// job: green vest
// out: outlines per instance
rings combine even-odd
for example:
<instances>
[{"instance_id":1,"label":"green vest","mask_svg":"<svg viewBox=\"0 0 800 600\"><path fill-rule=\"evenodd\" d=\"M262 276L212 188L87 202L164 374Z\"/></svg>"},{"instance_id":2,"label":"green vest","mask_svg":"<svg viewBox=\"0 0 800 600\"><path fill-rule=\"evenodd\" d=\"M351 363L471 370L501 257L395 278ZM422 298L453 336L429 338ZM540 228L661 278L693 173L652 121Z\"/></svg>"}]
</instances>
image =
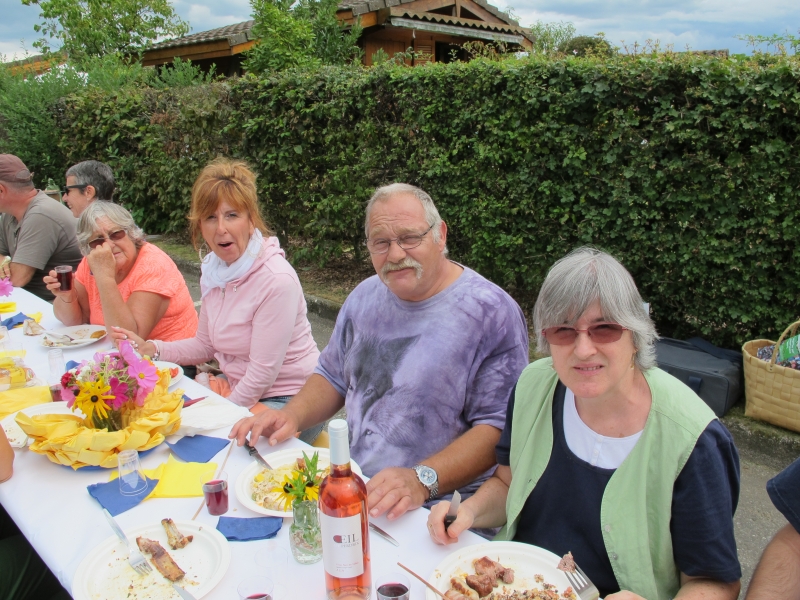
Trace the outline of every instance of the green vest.
<instances>
[{"instance_id":1,"label":"green vest","mask_svg":"<svg viewBox=\"0 0 800 600\"><path fill-rule=\"evenodd\" d=\"M686 386L660 369L654 368L644 373L652 395L652 405L641 436L629 455L612 476L604 492L601 508L602 536L620 590L629 590L649 600L670 600L680 588L680 575L674 559L670 528L672 496L674 483L694 448L698 438L716 415ZM510 457L512 480L506 502L507 522L495 539L510 540L514 537L522 508L549 463L553 443L552 404L558 377L552 366L552 358L535 361L523 371L516 388Z\"/></svg>"}]
</instances>

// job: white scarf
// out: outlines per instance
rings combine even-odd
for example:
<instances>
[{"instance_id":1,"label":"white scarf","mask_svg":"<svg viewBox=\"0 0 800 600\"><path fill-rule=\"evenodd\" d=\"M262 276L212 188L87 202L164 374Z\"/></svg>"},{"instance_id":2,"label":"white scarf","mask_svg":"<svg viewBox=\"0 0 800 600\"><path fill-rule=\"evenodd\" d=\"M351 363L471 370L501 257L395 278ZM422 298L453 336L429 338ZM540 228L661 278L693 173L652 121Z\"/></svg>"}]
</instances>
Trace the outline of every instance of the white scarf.
<instances>
[{"instance_id":1,"label":"white scarf","mask_svg":"<svg viewBox=\"0 0 800 600\"><path fill-rule=\"evenodd\" d=\"M244 276L250 269L261 252L263 236L259 230L255 228L246 249L238 259L229 265L220 259L215 253L211 252L203 259L201 266L202 275L200 280L201 292L201 298L205 297L209 291L215 288L225 288L227 284Z\"/></svg>"}]
</instances>

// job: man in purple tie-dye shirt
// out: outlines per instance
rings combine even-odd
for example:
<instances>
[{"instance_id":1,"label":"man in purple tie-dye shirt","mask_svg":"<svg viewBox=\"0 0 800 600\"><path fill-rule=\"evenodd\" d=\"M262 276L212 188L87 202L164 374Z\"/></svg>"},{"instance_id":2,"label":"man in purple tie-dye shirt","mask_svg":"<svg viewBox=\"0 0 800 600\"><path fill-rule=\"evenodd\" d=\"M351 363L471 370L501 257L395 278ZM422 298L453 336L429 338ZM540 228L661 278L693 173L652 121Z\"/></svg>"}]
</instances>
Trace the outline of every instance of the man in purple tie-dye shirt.
<instances>
[{"instance_id":1,"label":"man in purple tie-dye shirt","mask_svg":"<svg viewBox=\"0 0 800 600\"><path fill-rule=\"evenodd\" d=\"M339 313L331 341L321 355L317 369L301 391L280 411L269 410L237 423L230 434L242 444L249 431L252 444L261 435L269 435L271 445L327 419L345 406L351 433L351 455L371 479L368 485L370 513L375 517L388 511L389 520L458 489L468 497L491 473L495 464L494 449L504 425L507 399L529 357L526 323L519 306L508 294L472 270L447 259L446 240L447 228L429 196L417 187L397 183L376 190L367 207L365 225L367 243L377 275L365 280L352 292Z\"/></svg>"}]
</instances>

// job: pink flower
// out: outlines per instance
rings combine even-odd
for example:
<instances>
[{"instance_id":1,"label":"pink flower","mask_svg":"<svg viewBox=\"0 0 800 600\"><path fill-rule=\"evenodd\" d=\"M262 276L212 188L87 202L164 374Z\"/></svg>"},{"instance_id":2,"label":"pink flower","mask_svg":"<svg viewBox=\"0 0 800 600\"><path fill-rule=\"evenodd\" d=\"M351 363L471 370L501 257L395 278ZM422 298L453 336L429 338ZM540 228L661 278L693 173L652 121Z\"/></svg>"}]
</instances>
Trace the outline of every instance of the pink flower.
<instances>
[{"instance_id":1,"label":"pink flower","mask_svg":"<svg viewBox=\"0 0 800 600\"><path fill-rule=\"evenodd\" d=\"M113 410L118 410L123 406L128 399L127 397L128 389L128 384L120 381L117 377L113 377L109 380L110 392L114 397L111 402Z\"/></svg>"},{"instance_id":2,"label":"pink flower","mask_svg":"<svg viewBox=\"0 0 800 600\"><path fill-rule=\"evenodd\" d=\"M0 281L0 296L9 296L13 291L13 285L10 280L10 278L2 278Z\"/></svg>"},{"instance_id":3,"label":"pink flower","mask_svg":"<svg viewBox=\"0 0 800 600\"><path fill-rule=\"evenodd\" d=\"M139 360L139 356L134 350L130 342L126 340L122 340L119 344L119 353L124 361L130 365Z\"/></svg>"},{"instance_id":4,"label":"pink flower","mask_svg":"<svg viewBox=\"0 0 800 600\"><path fill-rule=\"evenodd\" d=\"M67 406L71 409L75 401L75 396L72 387L62 387L60 395L62 400L67 402Z\"/></svg>"},{"instance_id":5,"label":"pink flower","mask_svg":"<svg viewBox=\"0 0 800 600\"><path fill-rule=\"evenodd\" d=\"M144 399L154 388L159 379L156 367L146 359L140 359L138 358L133 361L129 361L128 370L128 375L135 381L138 386L136 397L137 402L141 407L140 400L142 404Z\"/></svg>"}]
</instances>

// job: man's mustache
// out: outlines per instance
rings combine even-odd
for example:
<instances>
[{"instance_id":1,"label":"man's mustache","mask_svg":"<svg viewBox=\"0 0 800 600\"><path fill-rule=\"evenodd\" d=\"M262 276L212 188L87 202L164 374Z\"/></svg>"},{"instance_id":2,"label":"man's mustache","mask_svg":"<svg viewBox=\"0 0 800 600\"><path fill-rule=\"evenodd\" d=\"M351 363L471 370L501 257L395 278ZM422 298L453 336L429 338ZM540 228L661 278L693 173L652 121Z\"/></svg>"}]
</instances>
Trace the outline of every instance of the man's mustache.
<instances>
[{"instance_id":1,"label":"man's mustache","mask_svg":"<svg viewBox=\"0 0 800 600\"><path fill-rule=\"evenodd\" d=\"M423 268L421 264L407 255L403 260L397 263L386 262L382 268L380 275L382 280L386 283L386 277L388 273L408 268L413 268L417 279L421 279L423 272Z\"/></svg>"}]
</instances>

